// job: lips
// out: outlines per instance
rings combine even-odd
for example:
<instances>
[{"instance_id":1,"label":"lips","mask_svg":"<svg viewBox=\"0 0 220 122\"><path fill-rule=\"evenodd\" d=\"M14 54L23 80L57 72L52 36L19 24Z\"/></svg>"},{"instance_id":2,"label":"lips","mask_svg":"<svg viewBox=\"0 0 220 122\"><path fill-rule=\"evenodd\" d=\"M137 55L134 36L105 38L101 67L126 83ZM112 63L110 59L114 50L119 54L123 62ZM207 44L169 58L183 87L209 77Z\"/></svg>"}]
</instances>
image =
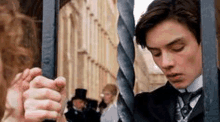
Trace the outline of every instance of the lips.
<instances>
[{"instance_id":1,"label":"lips","mask_svg":"<svg viewBox=\"0 0 220 122\"><path fill-rule=\"evenodd\" d=\"M182 74L180 73L170 73L172 74L167 74L166 76L168 79L173 81L178 80L180 79Z\"/></svg>"}]
</instances>

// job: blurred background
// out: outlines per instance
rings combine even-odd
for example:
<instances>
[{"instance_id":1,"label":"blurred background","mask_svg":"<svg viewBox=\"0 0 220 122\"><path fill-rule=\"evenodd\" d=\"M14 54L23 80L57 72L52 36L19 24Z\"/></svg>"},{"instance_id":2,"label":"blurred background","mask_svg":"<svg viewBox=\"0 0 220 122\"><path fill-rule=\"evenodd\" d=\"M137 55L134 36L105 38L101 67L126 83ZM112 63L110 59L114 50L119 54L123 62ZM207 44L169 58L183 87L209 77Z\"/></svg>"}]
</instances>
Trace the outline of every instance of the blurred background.
<instances>
[{"instance_id":1,"label":"blurred background","mask_svg":"<svg viewBox=\"0 0 220 122\"><path fill-rule=\"evenodd\" d=\"M108 83L117 84L116 78L119 67L117 61L117 46L119 42L117 31L117 21L118 17L117 4L117 0L60 0L58 41L57 68L57 75L66 77L67 81L67 96L69 100L73 96L74 96L76 88L82 88L87 89L87 98L91 98L100 101L103 87ZM151 91L166 83L166 78L153 61L151 55L147 49L143 49L139 46L135 44L135 60L134 65L136 78L135 81L134 94L146 91ZM24 13L35 18L38 28L40 43L42 39L42 0L26 1L28 0L21 0L21 5L23 13ZM149 4L153 0L135 0L134 13L136 24L140 16L140 15L144 13ZM35 66L41 66L41 57L36 57ZM41 48L41 42L38 47Z\"/></svg>"}]
</instances>

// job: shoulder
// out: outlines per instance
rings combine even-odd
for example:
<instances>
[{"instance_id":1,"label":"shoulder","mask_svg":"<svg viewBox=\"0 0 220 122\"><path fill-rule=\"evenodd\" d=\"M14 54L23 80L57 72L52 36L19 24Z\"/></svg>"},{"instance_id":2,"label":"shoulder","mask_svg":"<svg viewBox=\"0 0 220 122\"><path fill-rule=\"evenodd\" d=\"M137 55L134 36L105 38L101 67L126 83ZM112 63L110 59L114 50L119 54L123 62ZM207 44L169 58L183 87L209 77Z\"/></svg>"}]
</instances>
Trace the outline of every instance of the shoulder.
<instances>
[{"instance_id":1,"label":"shoulder","mask_svg":"<svg viewBox=\"0 0 220 122\"><path fill-rule=\"evenodd\" d=\"M66 115L70 115L75 113L75 109L72 108L68 110L65 114Z\"/></svg>"},{"instance_id":2,"label":"shoulder","mask_svg":"<svg viewBox=\"0 0 220 122\"><path fill-rule=\"evenodd\" d=\"M135 96L135 102L138 101L146 101L159 98L164 97L164 94L165 96L167 91L166 90L166 85L163 86L151 92L146 92L140 93Z\"/></svg>"},{"instance_id":3,"label":"shoulder","mask_svg":"<svg viewBox=\"0 0 220 122\"><path fill-rule=\"evenodd\" d=\"M113 104L109 107L108 111L111 111L111 113L116 113L117 115L117 107L116 103L114 104Z\"/></svg>"},{"instance_id":4,"label":"shoulder","mask_svg":"<svg viewBox=\"0 0 220 122\"><path fill-rule=\"evenodd\" d=\"M167 95L166 90L166 86L163 86L151 92L145 92L138 94L135 96L134 107L134 117L137 122L147 121L151 122L155 121L152 113L155 109L159 109L156 107L162 105L163 100L167 99L166 97Z\"/></svg>"}]
</instances>

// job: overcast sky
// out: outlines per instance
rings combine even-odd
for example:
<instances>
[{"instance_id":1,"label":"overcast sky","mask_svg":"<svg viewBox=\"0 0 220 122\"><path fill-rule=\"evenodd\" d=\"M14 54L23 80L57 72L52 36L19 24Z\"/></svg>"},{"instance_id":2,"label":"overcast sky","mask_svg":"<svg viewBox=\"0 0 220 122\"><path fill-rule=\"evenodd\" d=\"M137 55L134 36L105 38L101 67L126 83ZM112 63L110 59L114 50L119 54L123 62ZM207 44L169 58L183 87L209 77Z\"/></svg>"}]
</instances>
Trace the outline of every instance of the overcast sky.
<instances>
[{"instance_id":1,"label":"overcast sky","mask_svg":"<svg viewBox=\"0 0 220 122\"><path fill-rule=\"evenodd\" d=\"M135 23L137 23L137 21L141 15L145 12L148 6L153 0L134 0L135 2L134 11Z\"/></svg>"}]
</instances>

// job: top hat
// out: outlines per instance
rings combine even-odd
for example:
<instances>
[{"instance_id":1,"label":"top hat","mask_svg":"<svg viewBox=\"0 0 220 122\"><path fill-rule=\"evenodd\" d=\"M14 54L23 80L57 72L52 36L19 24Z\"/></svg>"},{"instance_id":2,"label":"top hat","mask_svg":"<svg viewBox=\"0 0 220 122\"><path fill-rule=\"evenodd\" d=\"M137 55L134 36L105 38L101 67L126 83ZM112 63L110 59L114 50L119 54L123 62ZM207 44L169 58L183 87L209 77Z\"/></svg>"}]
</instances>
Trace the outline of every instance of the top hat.
<instances>
[{"instance_id":1,"label":"top hat","mask_svg":"<svg viewBox=\"0 0 220 122\"><path fill-rule=\"evenodd\" d=\"M75 95L76 96L72 97L72 102L75 98L76 99L86 100L86 95L87 91L88 90L84 89L77 88L75 91Z\"/></svg>"},{"instance_id":2,"label":"top hat","mask_svg":"<svg viewBox=\"0 0 220 122\"><path fill-rule=\"evenodd\" d=\"M98 105L98 101L96 100L91 99L87 99L87 108L95 109L96 110Z\"/></svg>"}]
</instances>

